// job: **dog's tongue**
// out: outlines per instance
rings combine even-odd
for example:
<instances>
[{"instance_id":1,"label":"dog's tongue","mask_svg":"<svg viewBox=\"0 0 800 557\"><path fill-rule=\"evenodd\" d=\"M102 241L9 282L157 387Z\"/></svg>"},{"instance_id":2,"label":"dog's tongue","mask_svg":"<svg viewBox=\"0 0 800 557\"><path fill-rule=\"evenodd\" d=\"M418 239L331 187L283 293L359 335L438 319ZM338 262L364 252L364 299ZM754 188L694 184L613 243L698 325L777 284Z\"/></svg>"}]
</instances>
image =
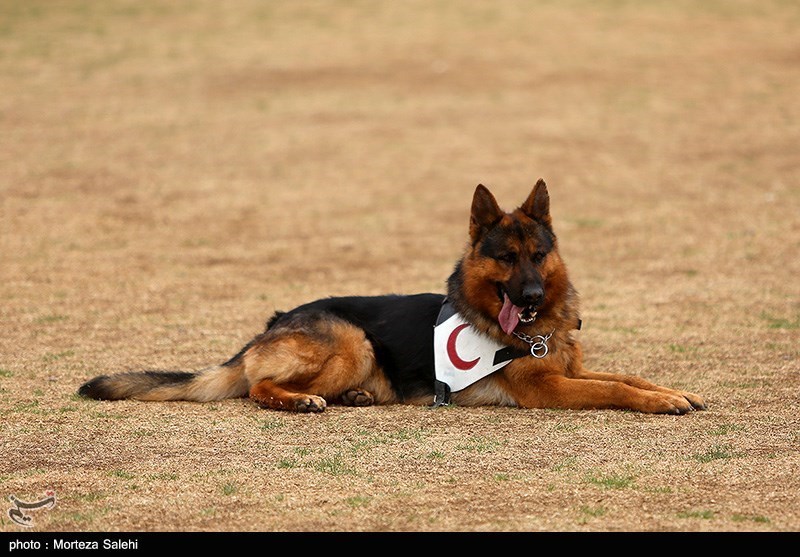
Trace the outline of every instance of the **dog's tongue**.
<instances>
[{"instance_id":1,"label":"dog's tongue","mask_svg":"<svg viewBox=\"0 0 800 557\"><path fill-rule=\"evenodd\" d=\"M498 320L501 327L506 334L512 334L519 322L519 313L524 309L514 305L510 300L507 294L504 294L504 301L503 306L498 316Z\"/></svg>"}]
</instances>

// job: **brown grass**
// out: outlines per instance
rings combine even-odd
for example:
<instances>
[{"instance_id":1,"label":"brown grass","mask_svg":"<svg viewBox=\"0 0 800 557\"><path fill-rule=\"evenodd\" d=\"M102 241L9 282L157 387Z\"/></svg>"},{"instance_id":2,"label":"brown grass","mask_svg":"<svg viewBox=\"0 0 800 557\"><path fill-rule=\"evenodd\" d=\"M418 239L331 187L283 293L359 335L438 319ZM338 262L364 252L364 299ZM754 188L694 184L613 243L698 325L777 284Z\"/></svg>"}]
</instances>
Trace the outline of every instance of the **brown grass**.
<instances>
[{"instance_id":1,"label":"brown grass","mask_svg":"<svg viewBox=\"0 0 800 557\"><path fill-rule=\"evenodd\" d=\"M33 515L36 530L775 530L798 530L800 283L800 102L800 11L795 3L778 1L528 2L407 1L403 2L182 2L0 1L0 496L33 500L53 487L59 503ZM194 369L225 360L258 332L271 312L326 295L440 291L466 240L469 203L476 183L487 183L507 210L522 202L537 178L547 179L563 254L584 302L582 339L590 366L704 394L711 408L681 418L623 412L453 408L435 411L413 407L331 408L319 416L262 411L243 399L206 404L85 401L73 396L81 382L96 374L141 368ZM1 508L0 531L19 531Z\"/></svg>"}]
</instances>

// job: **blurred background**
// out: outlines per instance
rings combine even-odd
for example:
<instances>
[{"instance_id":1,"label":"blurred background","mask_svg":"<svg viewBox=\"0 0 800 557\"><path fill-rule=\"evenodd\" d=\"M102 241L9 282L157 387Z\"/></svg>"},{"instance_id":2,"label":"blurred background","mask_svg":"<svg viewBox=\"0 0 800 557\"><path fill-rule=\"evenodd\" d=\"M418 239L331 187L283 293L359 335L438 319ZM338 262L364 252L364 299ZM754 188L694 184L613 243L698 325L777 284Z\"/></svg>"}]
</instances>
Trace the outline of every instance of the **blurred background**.
<instances>
[{"instance_id":1,"label":"blurred background","mask_svg":"<svg viewBox=\"0 0 800 557\"><path fill-rule=\"evenodd\" d=\"M0 184L2 216L4 314L22 330L39 320L61 322L58 330L90 324L69 317L79 308L94 311L93 327L137 326L143 313L194 324L207 307L213 316L247 313L248 325L274 306L287 307L311 297L333 294L438 291L464 245L472 191L479 182L489 186L506 209L517 207L540 176L549 183L556 229L576 283L599 320L611 309L640 323L664 317L692 327L768 325L771 319L796 323L800 190L798 174L800 55L797 4L777 1L631 2L538 1L272 2L238 0L233 2L35 1L0 3Z\"/></svg>"},{"instance_id":2,"label":"blurred background","mask_svg":"<svg viewBox=\"0 0 800 557\"><path fill-rule=\"evenodd\" d=\"M687 318L684 303L713 310L721 303L748 323L754 313L740 308L760 298L758 314L794 320L798 256L798 164L799 6L781 1L637 2L462 1L348 2L291 1L161 2L114 0L0 2L0 180L6 316L25 328L42 315L69 315L58 306L92 306L105 323L110 312L135 321L134 314L171 312L178 321L188 307L212 305L214 315L251 310L252 304L288 306L314 295L439 290L464 244L471 195L477 183L485 183L508 210L520 204L540 176L549 183L556 229L579 290L597 306L639 303L637 321L656 303Z\"/></svg>"}]
</instances>

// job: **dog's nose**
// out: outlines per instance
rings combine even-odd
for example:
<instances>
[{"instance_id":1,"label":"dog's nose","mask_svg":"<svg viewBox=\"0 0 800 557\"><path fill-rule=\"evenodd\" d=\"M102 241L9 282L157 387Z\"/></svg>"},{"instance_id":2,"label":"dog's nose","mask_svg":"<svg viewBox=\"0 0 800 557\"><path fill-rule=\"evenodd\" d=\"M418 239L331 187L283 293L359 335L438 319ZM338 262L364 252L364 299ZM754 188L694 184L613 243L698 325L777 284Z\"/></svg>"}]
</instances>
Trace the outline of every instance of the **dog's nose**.
<instances>
[{"instance_id":1,"label":"dog's nose","mask_svg":"<svg viewBox=\"0 0 800 557\"><path fill-rule=\"evenodd\" d=\"M523 290L522 295L523 299L528 306L538 307L542 302L544 298L544 292L542 286L526 286Z\"/></svg>"}]
</instances>

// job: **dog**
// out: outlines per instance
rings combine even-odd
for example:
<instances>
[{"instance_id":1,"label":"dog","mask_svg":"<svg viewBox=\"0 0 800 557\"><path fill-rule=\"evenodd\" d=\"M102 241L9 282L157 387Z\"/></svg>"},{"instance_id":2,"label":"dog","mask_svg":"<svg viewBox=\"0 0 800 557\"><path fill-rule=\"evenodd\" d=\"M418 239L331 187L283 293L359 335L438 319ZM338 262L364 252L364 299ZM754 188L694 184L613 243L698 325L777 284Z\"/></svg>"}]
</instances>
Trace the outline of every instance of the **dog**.
<instances>
[{"instance_id":1,"label":"dog","mask_svg":"<svg viewBox=\"0 0 800 557\"><path fill-rule=\"evenodd\" d=\"M550 199L546 183L539 179L525 201L511 213L502 211L490 190L478 184L472 200L467 248L447 281L446 293L323 298L271 316L265 329L226 362L197 372L140 371L98 376L82 385L78 391L81 396L99 400L206 401L247 397L262 408L299 412L323 412L329 403L355 406L395 404L481 406L490 405L532 408L595 409L625 409L647 413L681 414L707 408L702 396L656 385L635 376L589 371L582 365L582 349L573 332L580 328L578 297L559 252L550 214Z\"/></svg>"}]
</instances>

